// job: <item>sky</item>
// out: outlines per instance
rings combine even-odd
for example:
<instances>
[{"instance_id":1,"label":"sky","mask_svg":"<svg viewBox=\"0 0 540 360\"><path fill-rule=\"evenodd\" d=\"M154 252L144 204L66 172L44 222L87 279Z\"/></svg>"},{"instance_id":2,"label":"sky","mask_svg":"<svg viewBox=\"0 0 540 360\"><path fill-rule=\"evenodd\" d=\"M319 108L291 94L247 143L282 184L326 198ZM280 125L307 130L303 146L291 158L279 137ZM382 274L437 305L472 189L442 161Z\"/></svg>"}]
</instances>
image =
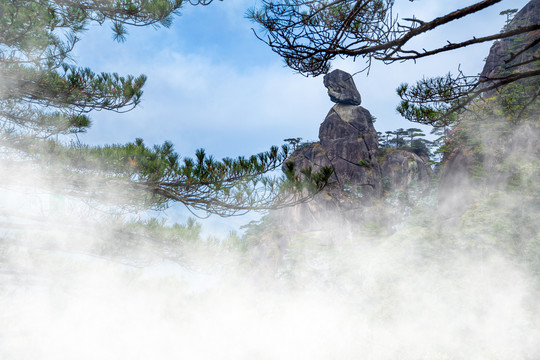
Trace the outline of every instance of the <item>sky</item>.
<instances>
[{"instance_id":1,"label":"sky","mask_svg":"<svg viewBox=\"0 0 540 360\"><path fill-rule=\"evenodd\" d=\"M169 29L129 28L125 43L115 43L109 26L91 26L76 47L73 56L78 65L90 67L94 71L148 76L141 105L128 113L97 112L92 114L93 125L87 133L79 136L81 142L96 145L128 142L140 137L149 145L171 141L179 155L193 157L196 149L202 148L217 158L243 156L266 151L273 145L282 145L285 138L300 137L304 140L317 140L319 126L332 106L321 78L305 77L285 67L283 61L253 34L252 28L259 29L245 17L247 9L258 5L256 0L215 1L207 6L185 5ZM491 46L487 43L416 61L386 65L374 62L369 73L356 74L354 79L362 98L362 105L376 117L375 129L382 132L398 128L420 127L429 132L429 128L405 120L394 110L400 101L394 90L403 82L413 83L423 77L435 76L457 71L459 65L465 74L478 75ZM504 9L524 7L526 0L504 0L490 8L461 21L430 32L415 42L425 48L457 41L498 32L504 24L506 18L498 14ZM427 21L475 2L462 0L445 1L441 0L396 0L395 12L400 18L412 16ZM244 217L221 219L215 216L201 222L206 233L227 233L257 217L252 214ZM365 66L362 60L341 59L331 65L354 74ZM181 206L174 206L161 215L173 222L183 223L190 214Z\"/></svg>"}]
</instances>

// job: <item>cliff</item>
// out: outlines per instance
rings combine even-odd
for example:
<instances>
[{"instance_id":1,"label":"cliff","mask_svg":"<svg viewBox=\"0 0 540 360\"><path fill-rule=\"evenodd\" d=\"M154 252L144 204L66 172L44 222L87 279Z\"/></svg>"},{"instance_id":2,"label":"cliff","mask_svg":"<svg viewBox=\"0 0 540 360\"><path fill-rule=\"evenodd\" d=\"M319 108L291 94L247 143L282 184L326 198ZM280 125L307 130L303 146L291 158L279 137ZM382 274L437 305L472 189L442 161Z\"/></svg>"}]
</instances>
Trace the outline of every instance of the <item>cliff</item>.
<instances>
[{"instance_id":1,"label":"cliff","mask_svg":"<svg viewBox=\"0 0 540 360\"><path fill-rule=\"evenodd\" d=\"M482 100L472 104L453 129L447 141L448 152L444 156L439 185L439 221L442 226L450 229L462 222L462 216L474 203L477 198L486 192L491 194L501 190L518 189L522 194L533 193L540 171L537 160L540 156L540 102L538 98L538 89L540 89L540 76L537 75L508 84L495 90L484 92ZM480 76L484 78L503 77L510 74L538 70L540 54L540 30L499 40L493 43ZM513 29L519 26L540 23L540 0L532 0L516 14L505 29Z\"/></svg>"},{"instance_id":2,"label":"cliff","mask_svg":"<svg viewBox=\"0 0 540 360\"><path fill-rule=\"evenodd\" d=\"M538 40L540 37L540 30L534 31L496 41L492 46L481 73L480 78L489 79L506 75L512 73L529 71L538 69L538 60L532 61L535 58L540 58L540 44ZM540 23L540 0L532 0L524 6L505 27L503 31L513 30L521 26L531 25ZM484 97L494 96L498 91L492 90L485 93Z\"/></svg>"}]
</instances>

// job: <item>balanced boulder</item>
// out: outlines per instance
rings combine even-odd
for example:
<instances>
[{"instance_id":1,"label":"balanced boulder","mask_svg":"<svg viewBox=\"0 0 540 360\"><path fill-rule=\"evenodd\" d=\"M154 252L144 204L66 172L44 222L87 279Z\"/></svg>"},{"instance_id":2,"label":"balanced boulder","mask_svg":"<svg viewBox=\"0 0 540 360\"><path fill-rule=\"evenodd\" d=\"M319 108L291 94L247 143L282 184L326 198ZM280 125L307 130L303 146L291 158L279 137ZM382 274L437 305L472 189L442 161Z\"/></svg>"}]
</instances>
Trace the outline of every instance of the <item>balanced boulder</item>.
<instances>
[{"instance_id":1,"label":"balanced boulder","mask_svg":"<svg viewBox=\"0 0 540 360\"><path fill-rule=\"evenodd\" d=\"M344 71L337 69L325 75L323 79L324 86L328 89L328 94L333 102L340 104L353 105L361 105L361 97L356 87L353 79L351 75Z\"/></svg>"}]
</instances>

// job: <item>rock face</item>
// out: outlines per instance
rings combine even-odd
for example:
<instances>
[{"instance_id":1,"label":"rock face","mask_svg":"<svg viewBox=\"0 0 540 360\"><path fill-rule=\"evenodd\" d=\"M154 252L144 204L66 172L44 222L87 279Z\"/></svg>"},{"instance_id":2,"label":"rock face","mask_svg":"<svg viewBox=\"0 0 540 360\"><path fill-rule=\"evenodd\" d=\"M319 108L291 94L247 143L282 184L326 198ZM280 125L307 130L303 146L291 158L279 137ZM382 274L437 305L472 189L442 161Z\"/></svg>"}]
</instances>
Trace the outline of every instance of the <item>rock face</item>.
<instances>
[{"instance_id":1,"label":"rock face","mask_svg":"<svg viewBox=\"0 0 540 360\"><path fill-rule=\"evenodd\" d=\"M491 48L480 76L488 78L499 76L516 71L524 72L525 71L536 70L538 67L537 61L530 61L535 57L540 57L540 44L538 43L525 51L521 52L523 44L531 44L540 37L540 30L537 30L523 34L521 39L517 40L516 36L503 39L495 42ZM540 23L540 0L531 0L517 13L508 25L506 30L511 30L521 26L531 25ZM483 95L487 97L496 95L496 90L492 90ZM508 62L511 53L520 53L515 58ZM485 86L489 86L488 82Z\"/></svg>"},{"instance_id":2,"label":"rock face","mask_svg":"<svg viewBox=\"0 0 540 360\"><path fill-rule=\"evenodd\" d=\"M462 148L458 148L449 155L441 172L438 196L438 213L440 225L446 228L451 228L459 225L460 217L469 205L473 198L471 194L473 187L473 180L471 174L471 170L476 164L475 154L470 149Z\"/></svg>"},{"instance_id":3,"label":"rock face","mask_svg":"<svg viewBox=\"0 0 540 360\"><path fill-rule=\"evenodd\" d=\"M352 105L361 105L361 98L353 80L351 75L341 70L337 69L324 76L323 80L324 84L328 91L331 101L339 104Z\"/></svg>"},{"instance_id":4,"label":"rock face","mask_svg":"<svg viewBox=\"0 0 540 360\"><path fill-rule=\"evenodd\" d=\"M394 191L393 190L405 191L410 188L413 184L417 184L422 191L428 188L431 177L431 170L424 159L414 153L403 150L395 150L385 156L384 161L381 165L382 181L384 190Z\"/></svg>"}]
</instances>

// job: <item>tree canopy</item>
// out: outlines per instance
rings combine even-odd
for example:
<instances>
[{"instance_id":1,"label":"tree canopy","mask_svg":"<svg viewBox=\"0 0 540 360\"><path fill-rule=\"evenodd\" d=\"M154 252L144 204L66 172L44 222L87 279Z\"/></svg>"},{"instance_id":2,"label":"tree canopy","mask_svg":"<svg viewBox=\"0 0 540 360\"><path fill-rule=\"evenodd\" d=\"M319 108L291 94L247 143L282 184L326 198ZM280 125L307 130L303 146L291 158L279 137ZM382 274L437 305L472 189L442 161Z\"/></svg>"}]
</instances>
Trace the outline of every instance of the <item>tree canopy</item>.
<instances>
[{"instance_id":1,"label":"tree canopy","mask_svg":"<svg viewBox=\"0 0 540 360\"><path fill-rule=\"evenodd\" d=\"M59 186L58 190L94 197L105 191L106 184L122 185L129 192L140 192L142 200L133 201L127 205L162 207L174 200L194 209L226 216L249 210L281 207L305 200L310 197L300 193L306 189L315 192L324 186L329 176L328 171L301 179L291 176L287 179L277 179L266 176L268 172L279 168L288 156L288 147L273 147L267 152L248 157L228 158L218 161L201 150L197 151L195 159L180 157L169 142L149 149L140 138L129 144L92 147L69 141L69 136L86 131L91 124L90 112L101 110L127 112L140 103L146 76L122 76L115 73L95 73L90 69L76 66L70 56L82 33L90 23L110 24L116 41L123 41L127 33L126 26L169 26L182 4L182 0L103 0L93 1L49 0L16 0L0 2L0 146L28 159L34 159L56 177L63 175L69 186ZM98 176L99 180L88 181L88 178Z\"/></svg>"},{"instance_id":2,"label":"tree canopy","mask_svg":"<svg viewBox=\"0 0 540 360\"><path fill-rule=\"evenodd\" d=\"M486 36L471 34L469 39L457 42L448 41L429 49L414 44L412 40L430 31L484 10L502 1L500 0L483 0L429 20L414 17L400 18L393 13L394 0L338 0L322 1L300 0L264 0L260 8L251 10L248 15L254 21L259 24L262 30L257 36L281 56L289 67L305 75L319 75L328 72L332 60L340 57L363 58L367 62L363 70L369 69L373 60L387 64L419 59L482 43L519 36L524 37L507 55L506 64L514 70L491 77L483 76L471 76L461 73L430 79L423 79L414 86L404 85L397 90L403 101L398 109L408 120L442 127L452 119L451 115L462 109L474 98L483 93L526 78L535 78L539 76L537 51L531 51L538 47L540 23L510 22L514 9L501 13L507 17L507 24L502 31ZM516 72L519 66L532 63L535 67ZM530 55L526 60L518 57L526 52Z\"/></svg>"}]
</instances>

